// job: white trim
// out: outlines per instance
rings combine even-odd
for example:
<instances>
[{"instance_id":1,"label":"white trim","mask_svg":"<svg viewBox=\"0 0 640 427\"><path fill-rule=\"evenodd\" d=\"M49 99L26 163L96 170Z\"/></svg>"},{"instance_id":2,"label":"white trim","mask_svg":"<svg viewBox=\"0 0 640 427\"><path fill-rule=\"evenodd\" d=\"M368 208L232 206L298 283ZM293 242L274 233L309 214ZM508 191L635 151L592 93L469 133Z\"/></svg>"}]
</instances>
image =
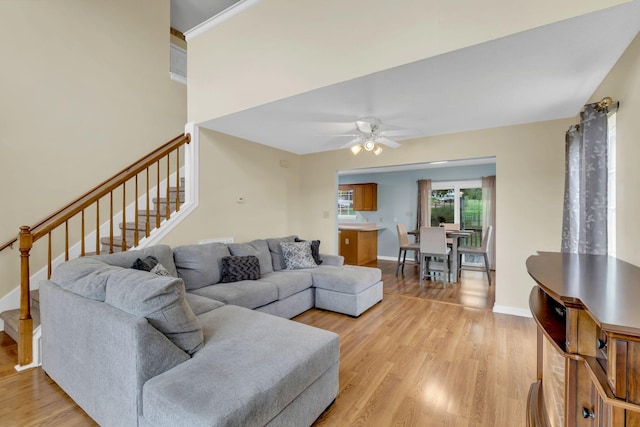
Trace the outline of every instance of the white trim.
<instances>
[{"instance_id":1,"label":"white trim","mask_svg":"<svg viewBox=\"0 0 640 427\"><path fill-rule=\"evenodd\" d=\"M377 258L378 259L380 260L395 261L397 262L397 257L386 256L382 256L378 255ZM406 262L409 263L409 262L410 261Z\"/></svg>"},{"instance_id":2,"label":"white trim","mask_svg":"<svg viewBox=\"0 0 640 427\"><path fill-rule=\"evenodd\" d=\"M467 188L482 188L482 179L470 179L468 180L446 181L432 181L431 187L433 191L434 190L450 189L452 188L456 189Z\"/></svg>"},{"instance_id":3,"label":"white trim","mask_svg":"<svg viewBox=\"0 0 640 427\"><path fill-rule=\"evenodd\" d=\"M187 85L187 79L184 77L172 72L170 72L170 79L179 83L181 83L185 85Z\"/></svg>"},{"instance_id":4,"label":"white trim","mask_svg":"<svg viewBox=\"0 0 640 427\"><path fill-rule=\"evenodd\" d=\"M198 244L218 243L222 243L227 244L234 243L234 238L232 237L221 237L219 238L212 238L200 240L199 239Z\"/></svg>"},{"instance_id":5,"label":"white trim","mask_svg":"<svg viewBox=\"0 0 640 427\"><path fill-rule=\"evenodd\" d=\"M261 1L262 0L241 0L200 24L185 32L184 35L187 42L200 35L207 32L213 28L253 5Z\"/></svg>"},{"instance_id":6,"label":"white trim","mask_svg":"<svg viewBox=\"0 0 640 427\"><path fill-rule=\"evenodd\" d=\"M514 307L497 305L494 305L493 310L494 313L505 314L517 316L522 317L532 318L531 310Z\"/></svg>"}]
</instances>

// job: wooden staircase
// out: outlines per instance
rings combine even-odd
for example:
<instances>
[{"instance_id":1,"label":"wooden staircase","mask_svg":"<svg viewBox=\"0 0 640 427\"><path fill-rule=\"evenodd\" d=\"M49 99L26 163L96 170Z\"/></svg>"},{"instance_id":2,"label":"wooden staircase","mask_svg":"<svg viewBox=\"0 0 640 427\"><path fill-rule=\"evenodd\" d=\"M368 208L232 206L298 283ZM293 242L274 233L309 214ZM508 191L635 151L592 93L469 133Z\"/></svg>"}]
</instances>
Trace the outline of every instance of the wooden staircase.
<instances>
[{"instance_id":1,"label":"wooden staircase","mask_svg":"<svg viewBox=\"0 0 640 427\"><path fill-rule=\"evenodd\" d=\"M123 242L122 236L125 236L125 243L126 251L134 247L134 243L146 236L147 226L150 233L169 215L174 214L185 201L185 178L180 178L180 185L179 189L175 187L169 187L169 208L167 212L167 198L153 198L152 201L154 206L147 211L146 209L138 210L137 215L137 226L135 221L129 221L119 224L120 236L114 236L112 242L110 237L105 237L101 238L101 254L107 253L122 252ZM89 253L85 255L92 255L96 253Z\"/></svg>"},{"instance_id":2,"label":"wooden staircase","mask_svg":"<svg viewBox=\"0 0 640 427\"><path fill-rule=\"evenodd\" d=\"M125 241L127 250L132 248L135 240L136 226L136 222L127 222L126 224L120 223L119 226L121 235L113 238L113 245L112 249L109 236L101 239L101 254L122 252L122 234L126 234ZM150 226L150 231L156 228L156 221L158 214L162 221L166 217L167 211L167 198L162 198L158 199L154 198L153 201L155 208L149 210L149 215L147 218L147 210L138 210L138 240L145 236L147 221ZM20 309L14 309L0 313L0 317L4 322L4 330L14 341L18 342L18 321L20 317ZM170 187L170 214L175 213L178 207L178 195L180 195L179 203L181 204L185 202L184 182L184 178L181 178L180 192L174 187ZM39 290L34 290L30 292L31 300L31 314L33 321L33 329L37 328L40 324L39 305ZM95 251L91 253L85 253L85 256L95 255ZM155 210L159 208L159 212Z\"/></svg>"},{"instance_id":3,"label":"wooden staircase","mask_svg":"<svg viewBox=\"0 0 640 427\"><path fill-rule=\"evenodd\" d=\"M150 233L155 229L166 223L169 231L177 224L173 217L183 218L197 207L197 195L192 190L189 202L181 209L185 199L185 176L194 178L197 165L197 149L190 145L192 135L186 132L167 142L39 222L32 226L21 226L17 237L0 245L0 252L17 243L20 263L19 309L6 311L0 314L5 323L5 331L18 343L18 368L23 369L39 364L39 358L34 359L34 346L38 345L39 331L34 330L40 324L38 292L31 292L31 279L42 280L50 277L54 267L57 263L79 256L92 255L91 250L104 254L126 250L136 246L152 244L162 238L164 232ZM31 251L35 244L47 251L45 267L37 266L37 272L32 277L30 261ZM77 245L73 236L81 236ZM120 236L115 224L119 221Z\"/></svg>"}]
</instances>

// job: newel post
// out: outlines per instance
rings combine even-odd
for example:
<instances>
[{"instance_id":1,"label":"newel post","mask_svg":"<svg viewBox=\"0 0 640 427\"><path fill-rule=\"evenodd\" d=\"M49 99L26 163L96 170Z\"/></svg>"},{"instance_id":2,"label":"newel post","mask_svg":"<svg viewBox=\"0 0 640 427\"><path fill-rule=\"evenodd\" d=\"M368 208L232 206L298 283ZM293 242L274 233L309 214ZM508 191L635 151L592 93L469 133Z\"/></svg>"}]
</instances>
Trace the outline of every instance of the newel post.
<instances>
[{"instance_id":1,"label":"newel post","mask_svg":"<svg viewBox=\"0 0 640 427\"><path fill-rule=\"evenodd\" d=\"M30 312L30 285L29 262L30 251L33 243L33 237L28 226L21 226L19 236L19 247L21 264L20 311L20 316L18 324L18 363L22 366L28 365L32 363L32 347L33 325L32 318Z\"/></svg>"}]
</instances>

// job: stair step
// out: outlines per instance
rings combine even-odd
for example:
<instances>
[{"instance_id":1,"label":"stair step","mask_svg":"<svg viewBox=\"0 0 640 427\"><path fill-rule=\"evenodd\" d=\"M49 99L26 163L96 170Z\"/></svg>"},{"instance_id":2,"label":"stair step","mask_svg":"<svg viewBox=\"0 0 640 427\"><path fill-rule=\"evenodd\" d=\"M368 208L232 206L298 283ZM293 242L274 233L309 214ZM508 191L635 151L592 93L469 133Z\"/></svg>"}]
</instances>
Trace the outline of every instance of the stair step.
<instances>
[{"instance_id":1,"label":"stair step","mask_svg":"<svg viewBox=\"0 0 640 427\"><path fill-rule=\"evenodd\" d=\"M146 210L139 210L138 213L138 217L139 223L143 223L145 222L147 217L145 216L147 215ZM157 210L153 209L149 211L149 218L152 225L152 227L155 223L156 215L156 211ZM166 215L166 210L160 210L159 215L162 220Z\"/></svg>"},{"instance_id":2,"label":"stair step","mask_svg":"<svg viewBox=\"0 0 640 427\"><path fill-rule=\"evenodd\" d=\"M102 237L101 240L102 247L101 252L102 254L106 254L110 253L110 237ZM113 252L122 252L122 238L119 236L113 236ZM126 250L133 248L133 240L126 239Z\"/></svg>"},{"instance_id":3,"label":"stair step","mask_svg":"<svg viewBox=\"0 0 640 427\"><path fill-rule=\"evenodd\" d=\"M0 317L4 322L4 332L11 337L14 341L18 342L18 324L20 316L20 309L19 308L0 313ZM31 312L33 327L34 329L40 325L40 319L39 310L32 307Z\"/></svg>"}]
</instances>

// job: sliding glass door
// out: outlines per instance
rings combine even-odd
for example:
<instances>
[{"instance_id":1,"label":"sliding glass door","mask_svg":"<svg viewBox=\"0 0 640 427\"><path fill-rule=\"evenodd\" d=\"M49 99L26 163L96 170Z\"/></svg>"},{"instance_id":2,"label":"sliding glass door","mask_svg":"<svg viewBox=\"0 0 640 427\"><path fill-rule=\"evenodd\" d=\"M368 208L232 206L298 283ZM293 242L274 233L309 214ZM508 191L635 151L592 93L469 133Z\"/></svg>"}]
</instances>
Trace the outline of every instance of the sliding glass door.
<instances>
[{"instance_id":1,"label":"sliding glass door","mask_svg":"<svg viewBox=\"0 0 640 427\"><path fill-rule=\"evenodd\" d=\"M442 223L458 223L461 229L473 231L471 237L460 240L462 245L481 247L482 237L482 184L481 180L466 181L432 182L431 205L431 226L438 226ZM469 256L462 260L467 264L482 264L481 258Z\"/></svg>"}]
</instances>

